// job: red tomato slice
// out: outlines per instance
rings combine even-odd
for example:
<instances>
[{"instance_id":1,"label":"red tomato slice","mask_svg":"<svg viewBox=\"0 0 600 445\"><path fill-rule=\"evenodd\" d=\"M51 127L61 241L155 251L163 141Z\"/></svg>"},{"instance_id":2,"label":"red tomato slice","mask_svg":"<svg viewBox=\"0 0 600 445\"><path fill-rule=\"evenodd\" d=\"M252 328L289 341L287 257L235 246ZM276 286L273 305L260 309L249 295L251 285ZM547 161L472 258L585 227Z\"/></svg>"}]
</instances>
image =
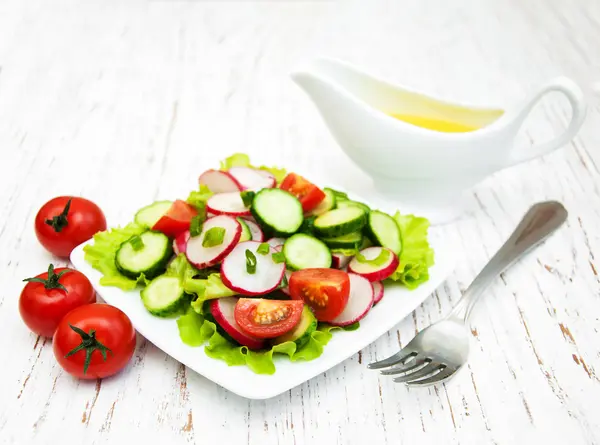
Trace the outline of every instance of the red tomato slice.
<instances>
[{"instance_id":1,"label":"red tomato slice","mask_svg":"<svg viewBox=\"0 0 600 445\"><path fill-rule=\"evenodd\" d=\"M302 301L260 299L254 298L240 298L235 306L234 315L235 320L242 331L249 335L259 338L272 338L277 337L286 333L293 329L300 321L304 305Z\"/></svg>"},{"instance_id":2,"label":"red tomato slice","mask_svg":"<svg viewBox=\"0 0 600 445\"><path fill-rule=\"evenodd\" d=\"M289 279L289 289L292 299L297 300L302 300L312 308L317 320L325 322L331 321L337 317L344 309L348 301L350 290L350 282L348 274L344 271L326 268L310 268L293 272Z\"/></svg>"},{"instance_id":3,"label":"red tomato slice","mask_svg":"<svg viewBox=\"0 0 600 445\"><path fill-rule=\"evenodd\" d=\"M197 215L196 209L183 200L176 200L165 214L156 222L152 228L154 230L159 231L170 237L174 237L190 228L190 223L193 217Z\"/></svg>"},{"instance_id":4,"label":"red tomato slice","mask_svg":"<svg viewBox=\"0 0 600 445\"><path fill-rule=\"evenodd\" d=\"M301 176L290 172L281 183L280 188L289 192L298 198L302 206L304 212L308 212L314 209L326 196L322 190Z\"/></svg>"}]
</instances>

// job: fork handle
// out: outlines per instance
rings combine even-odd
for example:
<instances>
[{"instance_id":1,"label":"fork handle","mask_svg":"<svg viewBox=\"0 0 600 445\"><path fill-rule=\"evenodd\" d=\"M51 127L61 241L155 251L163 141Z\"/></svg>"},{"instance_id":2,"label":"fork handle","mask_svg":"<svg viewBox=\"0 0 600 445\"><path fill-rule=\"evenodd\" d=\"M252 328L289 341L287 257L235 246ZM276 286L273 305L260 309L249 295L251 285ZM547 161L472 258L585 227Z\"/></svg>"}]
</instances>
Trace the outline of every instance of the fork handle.
<instances>
[{"instance_id":1,"label":"fork handle","mask_svg":"<svg viewBox=\"0 0 600 445\"><path fill-rule=\"evenodd\" d=\"M498 275L529 251L544 240L562 225L566 221L568 213L561 203L554 201L548 201L534 204L524 216L510 237L481 271L473 281L448 317L466 322L473 307L483 292Z\"/></svg>"}]
</instances>

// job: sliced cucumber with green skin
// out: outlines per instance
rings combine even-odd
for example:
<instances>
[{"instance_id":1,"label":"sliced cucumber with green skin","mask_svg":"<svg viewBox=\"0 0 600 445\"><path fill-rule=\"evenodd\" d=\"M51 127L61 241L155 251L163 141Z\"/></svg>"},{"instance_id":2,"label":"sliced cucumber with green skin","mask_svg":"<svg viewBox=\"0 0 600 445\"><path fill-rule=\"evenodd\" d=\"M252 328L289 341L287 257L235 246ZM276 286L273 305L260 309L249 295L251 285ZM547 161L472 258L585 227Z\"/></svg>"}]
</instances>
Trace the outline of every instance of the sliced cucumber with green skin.
<instances>
[{"instance_id":1,"label":"sliced cucumber with green skin","mask_svg":"<svg viewBox=\"0 0 600 445\"><path fill-rule=\"evenodd\" d=\"M283 251L288 267L294 270L310 268L327 268L331 267L332 259L330 250L323 242L309 235L299 233L294 235L286 240L283 247Z\"/></svg>"},{"instance_id":2,"label":"sliced cucumber with green skin","mask_svg":"<svg viewBox=\"0 0 600 445\"><path fill-rule=\"evenodd\" d=\"M255 196L251 208L251 212L259 225L271 235L278 236L289 236L295 233L300 227L304 220L302 207L298 199L287 191L275 188L261 190Z\"/></svg>"},{"instance_id":3,"label":"sliced cucumber with green skin","mask_svg":"<svg viewBox=\"0 0 600 445\"><path fill-rule=\"evenodd\" d=\"M173 254L172 242L163 233L149 230L139 235L140 240L134 240L137 236L133 237L121 244L115 256L115 264L120 273L130 278L135 279L144 274L146 278L151 279L163 273L169 260Z\"/></svg>"},{"instance_id":4,"label":"sliced cucumber with green skin","mask_svg":"<svg viewBox=\"0 0 600 445\"><path fill-rule=\"evenodd\" d=\"M366 212L367 214L370 212L370 208L366 205L360 202L349 200L341 200L337 202L337 208L356 207L360 208Z\"/></svg>"},{"instance_id":5,"label":"sliced cucumber with green skin","mask_svg":"<svg viewBox=\"0 0 600 445\"><path fill-rule=\"evenodd\" d=\"M168 211L172 204L172 201L158 201L142 208L135 214L134 221L139 224L147 227L152 228L157 221Z\"/></svg>"},{"instance_id":6,"label":"sliced cucumber with green skin","mask_svg":"<svg viewBox=\"0 0 600 445\"><path fill-rule=\"evenodd\" d=\"M334 191L324 187L323 192L325 193L325 197L312 211L308 213L308 216L317 216L323 214L328 211L334 209L336 206L336 200Z\"/></svg>"},{"instance_id":7,"label":"sliced cucumber with green skin","mask_svg":"<svg viewBox=\"0 0 600 445\"><path fill-rule=\"evenodd\" d=\"M141 292L141 298L145 307L151 314L161 317L169 317L178 314L183 307L187 303L188 296L185 292L178 277L160 276L150 282Z\"/></svg>"},{"instance_id":8,"label":"sliced cucumber with green skin","mask_svg":"<svg viewBox=\"0 0 600 445\"><path fill-rule=\"evenodd\" d=\"M239 223L240 223L242 230L242 231L239 242L241 242L248 241L252 239L252 234L250 230L250 229L246 223L246 222L247 221L240 217L236 218Z\"/></svg>"},{"instance_id":9,"label":"sliced cucumber with green skin","mask_svg":"<svg viewBox=\"0 0 600 445\"><path fill-rule=\"evenodd\" d=\"M272 340L272 345L280 344L288 341L292 341L296 343L298 349L305 345L310 339L311 334L316 330L318 323L316 318L308 305L304 305L303 311L299 322L293 330L283 335Z\"/></svg>"},{"instance_id":10,"label":"sliced cucumber with green skin","mask_svg":"<svg viewBox=\"0 0 600 445\"><path fill-rule=\"evenodd\" d=\"M367 221L367 213L361 208L354 206L350 206L329 211L317 217L314 222L314 231L321 237L330 238L337 237L361 230Z\"/></svg>"},{"instance_id":11,"label":"sliced cucumber with green skin","mask_svg":"<svg viewBox=\"0 0 600 445\"><path fill-rule=\"evenodd\" d=\"M383 212L376 210L370 212L368 219L368 223L365 229L367 235L375 245L386 247L391 250L397 255L400 255L402 248L402 242L400 230L394 219L389 215Z\"/></svg>"},{"instance_id":12,"label":"sliced cucumber with green skin","mask_svg":"<svg viewBox=\"0 0 600 445\"><path fill-rule=\"evenodd\" d=\"M352 232L352 233L338 237L330 238L322 238L323 242L332 249L359 249L363 243L363 236L361 232Z\"/></svg>"}]
</instances>

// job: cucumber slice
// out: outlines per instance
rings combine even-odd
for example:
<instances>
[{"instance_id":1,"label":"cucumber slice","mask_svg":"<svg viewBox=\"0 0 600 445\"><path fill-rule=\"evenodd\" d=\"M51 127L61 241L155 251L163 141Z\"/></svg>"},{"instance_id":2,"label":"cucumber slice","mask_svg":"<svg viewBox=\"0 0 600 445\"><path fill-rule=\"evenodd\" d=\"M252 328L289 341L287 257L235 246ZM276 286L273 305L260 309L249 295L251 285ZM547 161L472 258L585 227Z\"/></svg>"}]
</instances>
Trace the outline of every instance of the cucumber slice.
<instances>
[{"instance_id":1,"label":"cucumber slice","mask_svg":"<svg viewBox=\"0 0 600 445\"><path fill-rule=\"evenodd\" d=\"M337 208L356 207L360 208L368 214L370 212L370 208L366 205L360 202L349 200L341 200L337 202Z\"/></svg>"},{"instance_id":2,"label":"cucumber slice","mask_svg":"<svg viewBox=\"0 0 600 445\"><path fill-rule=\"evenodd\" d=\"M318 323L316 318L308 305L304 305L304 306L300 321L293 330L281 336L277 337L272 340L272 344L276 345L284 342L291 341L295 342L298 348L300 348L308 342L312 333L316 330Z\"/></svg>"},{"instance_id":3,"label":"cucumber slice","mask_svg":"<svg viewBox=\"0 0 600 445\"><path fill-rule=\"evenodd\" d=\"M354 206L330 210L324 214L317 217L314 222L314 228L316 233L322 237L337 237L361 230L367 221L367 214L363 209Z\"/></svg>"},{"instance_id":4,"label":"cucumber slice","mask_svg":"<svg viewBox=\"0 0 600 445\"><path fill-rule=\"evenodd\" d=\"M299 233L292 236L284 242L283 252L286 259L286 263L291 269L296 270L311 268L327 268L331 267L332 259L330 250L323 242L309 235Z\"/></svg>"},{"instance_id":5,"label":"cucumber slice","mask_svg":"<svg viewBox=\"0 0 600 445\"><path fill-rule=\"evenodd\" d=\"M359 249L363 243L363 237L361 232L352 232L352 233L338 237L328 238L322 238L322 240L329 248L334 249Z\"/></svg>"},{"instance_id":6,"label":"cucumber slice","mask_svg":"<svg viewBox=\"0 0 600 445\"><path fill-rule=\"evenodd\" d=\"M397 255L400 255L402 248L402 242L400 230L394 219L385 213L380 211L375 210L369 213L368 222L366 229L367 235L375 245L386 247L391 250Z\"/></svg>"},{"instance_id":7,"label":"cucumber slice","mask_svg":"<svg viewBox=\"0 0 600 445\"><path fill-rule=\"evenodd\" d=\"M149 283L141 292L141 299L146 309L153 315L161 317L168 317L179 313L186 301L186 294L178 277L160 276Z\"/></svg>"},{"instance_id":8,"label":"cucumber slice","mask_svg":"<svg viewBox=\"0 0 600 445\"><path fill-rule=\"evenodd\" d=\"M163 215L167 213L172 204L172 201L158 201L142 208L135 214L134 221L139 224L147 227L152 228L156 223Z\"/></svg>"},{"instance_id":9,"label":"cucumber slice","mask_svg":"<svg viewBox=\"0 0 600 445\"><path fill-rule=\"evenodd\" d=\"M241 242L248 241L252 239L252 234L249 227L246 223L246 222L247 221L240 217L235 218L240 224L242 228L242 231L241 236L239 242Z\"/></svg>"},{"instance_id":10,"label":"cucumber slice","mask_svg":"<svg viewBox=\"0 0 600 445\"><path fill-rule=\"evenodd\" d=\"M271 234L277 236L288 236L294 234L300 227L304 221L302 207L298 199L288 192L280 189L273 188L271 189L264 189L256 194L251 207L251 211L258 224Z\"/></svg>"},{"instance_id":11,"label":"cucumber slice","mask_svg":"<svg viewBox=\"0 0 600 445\"><path fill-rule=\"evenodd\" d=\"M325 213L330 210L334 209L336 206L336 200L334 191L332 189L324 188L323 191L325 193L325 197L312 211L308 213L308 216L317 216Z\"/></svg>"},{"instance_id":12,"label":"cucumber slice","mask_svg":"<svg viewBox=\"0 0 600 445\"><path fill-rule=\"evenodd\" d=\"M172 243L167 236L162 233L149 230L139 235L139 239L135 236L121 244L115 256L115 264L118 270L124 275L135 280L140 274L144 274L146 278L151 279L159 275L164 272L167 264L173 253Z\"/></svg>"}]
</instances>

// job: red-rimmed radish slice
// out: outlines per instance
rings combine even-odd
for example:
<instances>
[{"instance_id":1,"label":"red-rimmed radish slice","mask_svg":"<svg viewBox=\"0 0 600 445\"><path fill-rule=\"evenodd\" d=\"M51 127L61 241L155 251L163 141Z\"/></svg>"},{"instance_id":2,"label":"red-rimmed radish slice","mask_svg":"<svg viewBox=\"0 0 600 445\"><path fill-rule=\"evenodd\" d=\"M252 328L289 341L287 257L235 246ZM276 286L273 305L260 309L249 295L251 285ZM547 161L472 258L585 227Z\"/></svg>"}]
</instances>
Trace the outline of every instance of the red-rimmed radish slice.
<instances>
[{"instance_id":1,"label":"red-rimmed radish slice","mask_svg":"<svg viewBox=\"0 0 600 445\"><path fill-rule=\"evenodd\" d=\"M286 241L285 238L273 237L275 238L271 238L265 242L269 243L268 244L274 248L281 247L285 242Z\"/></svg>"},{"instance_id":2,"label":"red-rimmed radish slice","mask_svg":"<svg viewBox=\"0 0 600 445\"><path fill-rule=\"evenodd\" d=\"M374 291L374 305L378 303L383 298L384 294L384 288L383 284L379 281L376 281L371 283L373 287Z\"/></svg>"},{"instance_id":3,"label":"red-rimmed radish slice","mask_svg":"<svg viewBox=\"0 0 600 445\"><path fill-rule=\"evenodd\" d=\"M215 170L208 170L199 176L199 185L206 185L211 192L215 193L238 192L243 189L241 185L232 175L227 172Z\"/></svg>"},{"instance_id":4,"label":"red-rimmed radish slice","mask_svg":"<svg viewBox=\"0 0 600 445\"><path fill-rule=\"evenodd\" d=\"M276 182L276 179L274 175L270 172L266 170L258 169L254 170L259 174Z\"/></svg>"},{"instance_id":5,"label":"red-rimmed radish slice","mask_svg":"<svg viewBox=\"0 0 600 445\"><path fill-rule=\"evenodd\" d=\"M278 287L283 277L285 270L285 263L275 263L272 258L272 254L277 252L272 248L266 255L256 252L262 243L254 241L246 241L238 244L224 260L221 266L221 277L224 284L230 289L243 295L253 296L256 295L263 295L273 291ZM254 267L249 267L248 260L249 254L245 251L249 251L254 257L255 263Z\"/></svg>"},{"instance_id":6,"label":"red-rimmed radish slice","mask_svg":"<svg viewBox=\"0 0 600 445\"><path fill-rule=\"evenodd\" d=\"M186 251L187 240L188 241L190 237L190 231L186 231L181 233L173 240L173 248L175 255L180 255L178 254L182 253Z\"/></svg>"},{"instance_id":7,"label":"red-rimmed radish slice","mask_svg":"<svg viewBox=\"0 0 600 445\"><path fill-rule=\"evenodd\" d=\"M248 226L250 230L252 237L252 241L264 242L264 234L260 227L257 223L252 220L245 218Z\"/></svg>"},{"instance_id":8,"label":"red-rimmed radish slice","mask_svg":"<svg viewBox=\"0 0 600 445\"><path fill-rule=\"evenodd\" d=\"M243 201L239 192L229 192L227 193L219 193L210 197L206 203L206 208L208 212L217 215L244 216L250 215L250 210L244 206Z\"/></svg>"},{"instance_id":9,"label":"red-rimmed radish slice","mask_svg":"<svg viewBox=\"0 0 600 445\"><path fill-rule=\"evenodd\" d=\"M282 287L280 290L285 294L289 296L291 296L289 288L289 279L291 276L293 272L288 270L285 271L285 276L288 283L288 286Z\"/></svg>"},{"instance_id":10,"label":"red-rimmed radish slice","mask_svg":"<svg viewBox=\"0 0 600 445\"><path fill-rule=\"evenodd\" d=\"M348 326L362 319L372 307L374 300L374 292L372 284L366 279L360 276L349 272L350 286L350 293L347 304L341 314L329 323L336 326Z\"/></svg>"},{"instance_id":11,"label":"red-rimmed radish slice","mask_svg":"<svg viewBox=\"0 0 600 445\"><path fill-rule=\"evenodd\" d=\"M392 275L398 266L399 262L398 256L388 248L380 247L369 247L358 252L366 259L366 262L361 262L358 255L352 259L348 265L348 271L362 276L370 281L382 281Z\"/></svg>"},{"instance_id":12,"label":"red-rimmed radish slice","mask_svg":"<svg viewBox=\"0 0 600 445\"><path fill-rule=\"evenodd\" d=\"M337 253L333 253L332 256L332 268L341 269L342 269L346 268L352 259L353 257Z\"/></svg>"},{"instance_id":13,"label":"red-rimmed radish slice","mask_svg":"<svg viewBox=\"0 0 600 445\"><path fill-rule=\"evenodd\" d=\"M233 339L242 345L246 346L250 349L261 349L264 345L264 340L256 338L245 333L241 330L234 317L235 307L239 299L236 297L226 297L212 300L209 307L211 313L217 324L223 328Z\"/></svg>"},{"instance_id":14,"label":"red-rimmed radish slice","mask_svg":"<svg viewBox=\"0 0 600 445\"><path fill-rule=\"evenodd\" d=\"M245 189L252 190L259 190L265 188L271 188L275 187L276 183L275 179L272 175L268 176L263 175L260 171L252 168L244 167L233 167L228 170L228 173L235 178L238 183Z\"/></svg>"},{"instance_id":15,"label":"red-rimmed radish slice","mask_svg":"<svg viewBox=\"0 0 600 445\"><path fill-rule=\"evenodd\" d=\"M242 231L241 226L237 220L230 216L220 215L206 220L202 227L202 231L198 236L192 237L187 241L185 253L189 261L195 266L200 269L214 266L223 260L229 254L239 241ZM216 246L210 247L205 247L202 245L207 231L215 227L220 227L226 230L222 243Z\"/></svg>"}]
</instances>

